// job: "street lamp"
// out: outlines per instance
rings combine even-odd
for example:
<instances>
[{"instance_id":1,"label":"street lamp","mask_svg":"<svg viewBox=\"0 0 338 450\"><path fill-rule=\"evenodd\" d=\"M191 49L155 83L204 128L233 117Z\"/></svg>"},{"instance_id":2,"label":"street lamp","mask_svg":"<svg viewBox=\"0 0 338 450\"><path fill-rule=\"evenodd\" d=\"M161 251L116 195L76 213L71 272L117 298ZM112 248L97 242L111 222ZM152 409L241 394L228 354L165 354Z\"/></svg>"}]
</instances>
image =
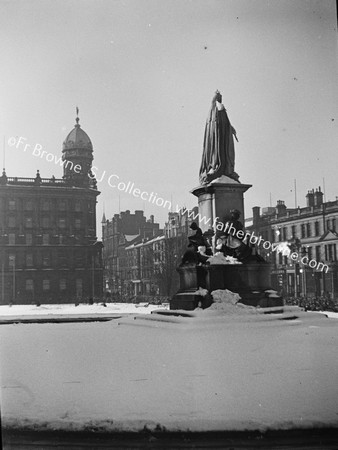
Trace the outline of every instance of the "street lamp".
<instances>
[{"instance_id":1,"label":"street lamp","mask_svg":"<svg viewBox=\"0 0 338 450\"><path fill-rule=\"evenodd\" d=\"M9 255L9 266L13 268L13 284L12 301L13 305L15 302L15 289L16 291L15 282L16 282L15 277L15 255Z\"/></svg>"},{"instance_id":2,"label":"street lamp","mask_svg":"<svg viewBox=\"0 0 338 450\"><path fill-rule=\"evenodd\" d=\"M297 253L298 256L299 252L299 251L301 247L301 242L299 238L294 235L293 235L291 240L289 241L289 245L292 253L298 252ZM299 281L298 283L299 273L299 264L295 259L294 262L294 280L295 298L299 297L298 296L298 289Z\"/></svg>"},{"instance_id":3,"label":"street lamp","mask_svg":"<svg viewBox=\"0 0 338 450\"><path fill-rule=\"evenodd\" d=\"M307 293L307 288L306 271L306 267L304 264L304 266L301 270L300 268L300 273L302 273L302 292L304 297L306 297ZM302 247L301 250L301 254L302 258L307 255L308 252L307 251L305 247Z\"/></svg>"},{"instance_id":4,"label":"street lamp","mask_svg":"<svg viewBox=\"0 0 338 450\"><path fill-rule=\"evenodd\" d=\"M94 255L92 255L92 265L91 269L92 275L92 297L94 303L95 293L95 262Z\"/></svg>"}]
</instances>

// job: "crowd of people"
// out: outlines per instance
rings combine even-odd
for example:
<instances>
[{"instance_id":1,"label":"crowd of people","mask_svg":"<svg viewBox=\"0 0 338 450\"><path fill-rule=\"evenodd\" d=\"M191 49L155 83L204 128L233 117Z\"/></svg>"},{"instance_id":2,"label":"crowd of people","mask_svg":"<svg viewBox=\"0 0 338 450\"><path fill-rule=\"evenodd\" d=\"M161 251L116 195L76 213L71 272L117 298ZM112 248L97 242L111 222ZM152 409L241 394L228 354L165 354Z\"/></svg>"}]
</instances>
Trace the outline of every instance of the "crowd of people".
<instances>
[{"instance_id":1,"label":"crowd of people","mask_svg":"<svg viewBox=\"0 0 338 450\"><path fill-rule=\"evenodd\" d=\"M308 311L329 311L338 312L338 299L331 299L329 295L325 295L318 297L290 297L284 299L285 304L289 305L298 306L303 308Z\"/></svg>"}]
</instances>

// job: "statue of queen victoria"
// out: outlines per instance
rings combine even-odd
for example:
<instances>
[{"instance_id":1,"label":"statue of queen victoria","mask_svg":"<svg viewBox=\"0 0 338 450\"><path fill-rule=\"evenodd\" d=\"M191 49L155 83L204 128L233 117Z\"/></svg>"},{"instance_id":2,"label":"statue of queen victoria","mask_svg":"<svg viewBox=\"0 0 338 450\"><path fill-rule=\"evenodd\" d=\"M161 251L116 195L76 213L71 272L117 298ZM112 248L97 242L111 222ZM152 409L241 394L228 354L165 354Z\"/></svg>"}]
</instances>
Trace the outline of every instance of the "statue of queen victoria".
<instances>
[{"instance_id":1,"label":"statue of queen victoria","mask_svg":"<svg viewBox=\"0 0 338 450\"><path fill-rule=\"evenodd\" d=\"M235 130L230 123L226 110L222 102L222 96L217 90L212 100L210 111L207 118L205 129L203 150L202 159L199 176L201 184L207 184L223 175L232 179L238 182L239 175L234 171L235 161L234 138L238 141Z\"/></svg>"}]
</instances>

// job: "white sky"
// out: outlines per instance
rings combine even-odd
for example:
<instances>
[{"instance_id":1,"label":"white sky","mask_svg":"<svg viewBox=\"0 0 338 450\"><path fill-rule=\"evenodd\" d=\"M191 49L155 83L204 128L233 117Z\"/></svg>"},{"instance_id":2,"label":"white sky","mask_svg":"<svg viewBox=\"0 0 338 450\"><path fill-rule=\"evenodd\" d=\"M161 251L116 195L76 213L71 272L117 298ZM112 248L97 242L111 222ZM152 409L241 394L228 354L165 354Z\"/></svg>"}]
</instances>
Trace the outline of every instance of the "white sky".
<instances>
[{"instance_id":1,"label":"white sky","mask_svg":"<svg viewBox=\"0 0 338 450\"><path fill-rule=\"evenodd\" d=\"M64 139L75 123L75 106L80 107L80 123L92 140L94 147L94 164L98 169L98 178L106 170L106 178L98 186L101 191L97 211L100 220L104 203L108 219L119 210L119 193L121 210L145 209L146 215L153 214L162 225L167 216L167 210L108 187L107 176L117 174L123 182L132 181L141 191L154 192L164 199L191 207L197 204L189 190L197 186L205 121L214 91L220 89L231 121L236 129L240 142L236 146L236 168L241 182L254 185L245 195L246 217L250 216L253 205L269 206L271 192L273 206L281 198L290 207L294 207L293 179L297 179L298 204L303 207L307 190L326 184L326 200L334 200L338 193L336 180L338 132L337 96L337 21L335 1L329 0L234 0L204 1L100 0L0 0L0 136L24 136L32 146L39 142L47 152L60 155ZM7 176L34 176L38 168L42 177L62 176L62 169L23 150L8 148L6 152Z\"/></svg>"}]
</instances>

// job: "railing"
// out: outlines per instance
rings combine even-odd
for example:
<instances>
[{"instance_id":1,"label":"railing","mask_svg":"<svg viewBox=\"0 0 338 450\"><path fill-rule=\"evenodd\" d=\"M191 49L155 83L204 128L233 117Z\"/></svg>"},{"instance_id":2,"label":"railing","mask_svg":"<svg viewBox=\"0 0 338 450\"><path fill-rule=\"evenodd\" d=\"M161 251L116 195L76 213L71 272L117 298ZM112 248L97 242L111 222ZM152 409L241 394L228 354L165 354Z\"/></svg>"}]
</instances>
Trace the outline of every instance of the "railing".
<instances>
[{"instance_id":1,"label":"railing","mask_svg":"<svg viewBox=\"0 0 338 450\"><path fill-rule=\"evenodd\" d=\"M33 185L37 186L46 185L52 186L56 185L60 186L77 186L77 184L74 184L72 180L68 180L52 178L38 178L16 177L7 177L5 182L1 181L1 176L0 178L0 185L17 185L26 186ZM88 187L97 190L96 184L96 180L88 178Z\"/></svg>"},{"instance_id":2,"label":"railing","mask_svg":"<svg viewBox=\"0 0 338 450\"><path fill-rule=\"evenodd\" d=\"M7 184L22 185L29 185L34 184L38 185L42 184L47 185L45 184L52 185L56 184L61 185L66 185L66 181L64 179L48 178L39 178L15 177L7 177Z\"/></svg>"}]
</instances>

